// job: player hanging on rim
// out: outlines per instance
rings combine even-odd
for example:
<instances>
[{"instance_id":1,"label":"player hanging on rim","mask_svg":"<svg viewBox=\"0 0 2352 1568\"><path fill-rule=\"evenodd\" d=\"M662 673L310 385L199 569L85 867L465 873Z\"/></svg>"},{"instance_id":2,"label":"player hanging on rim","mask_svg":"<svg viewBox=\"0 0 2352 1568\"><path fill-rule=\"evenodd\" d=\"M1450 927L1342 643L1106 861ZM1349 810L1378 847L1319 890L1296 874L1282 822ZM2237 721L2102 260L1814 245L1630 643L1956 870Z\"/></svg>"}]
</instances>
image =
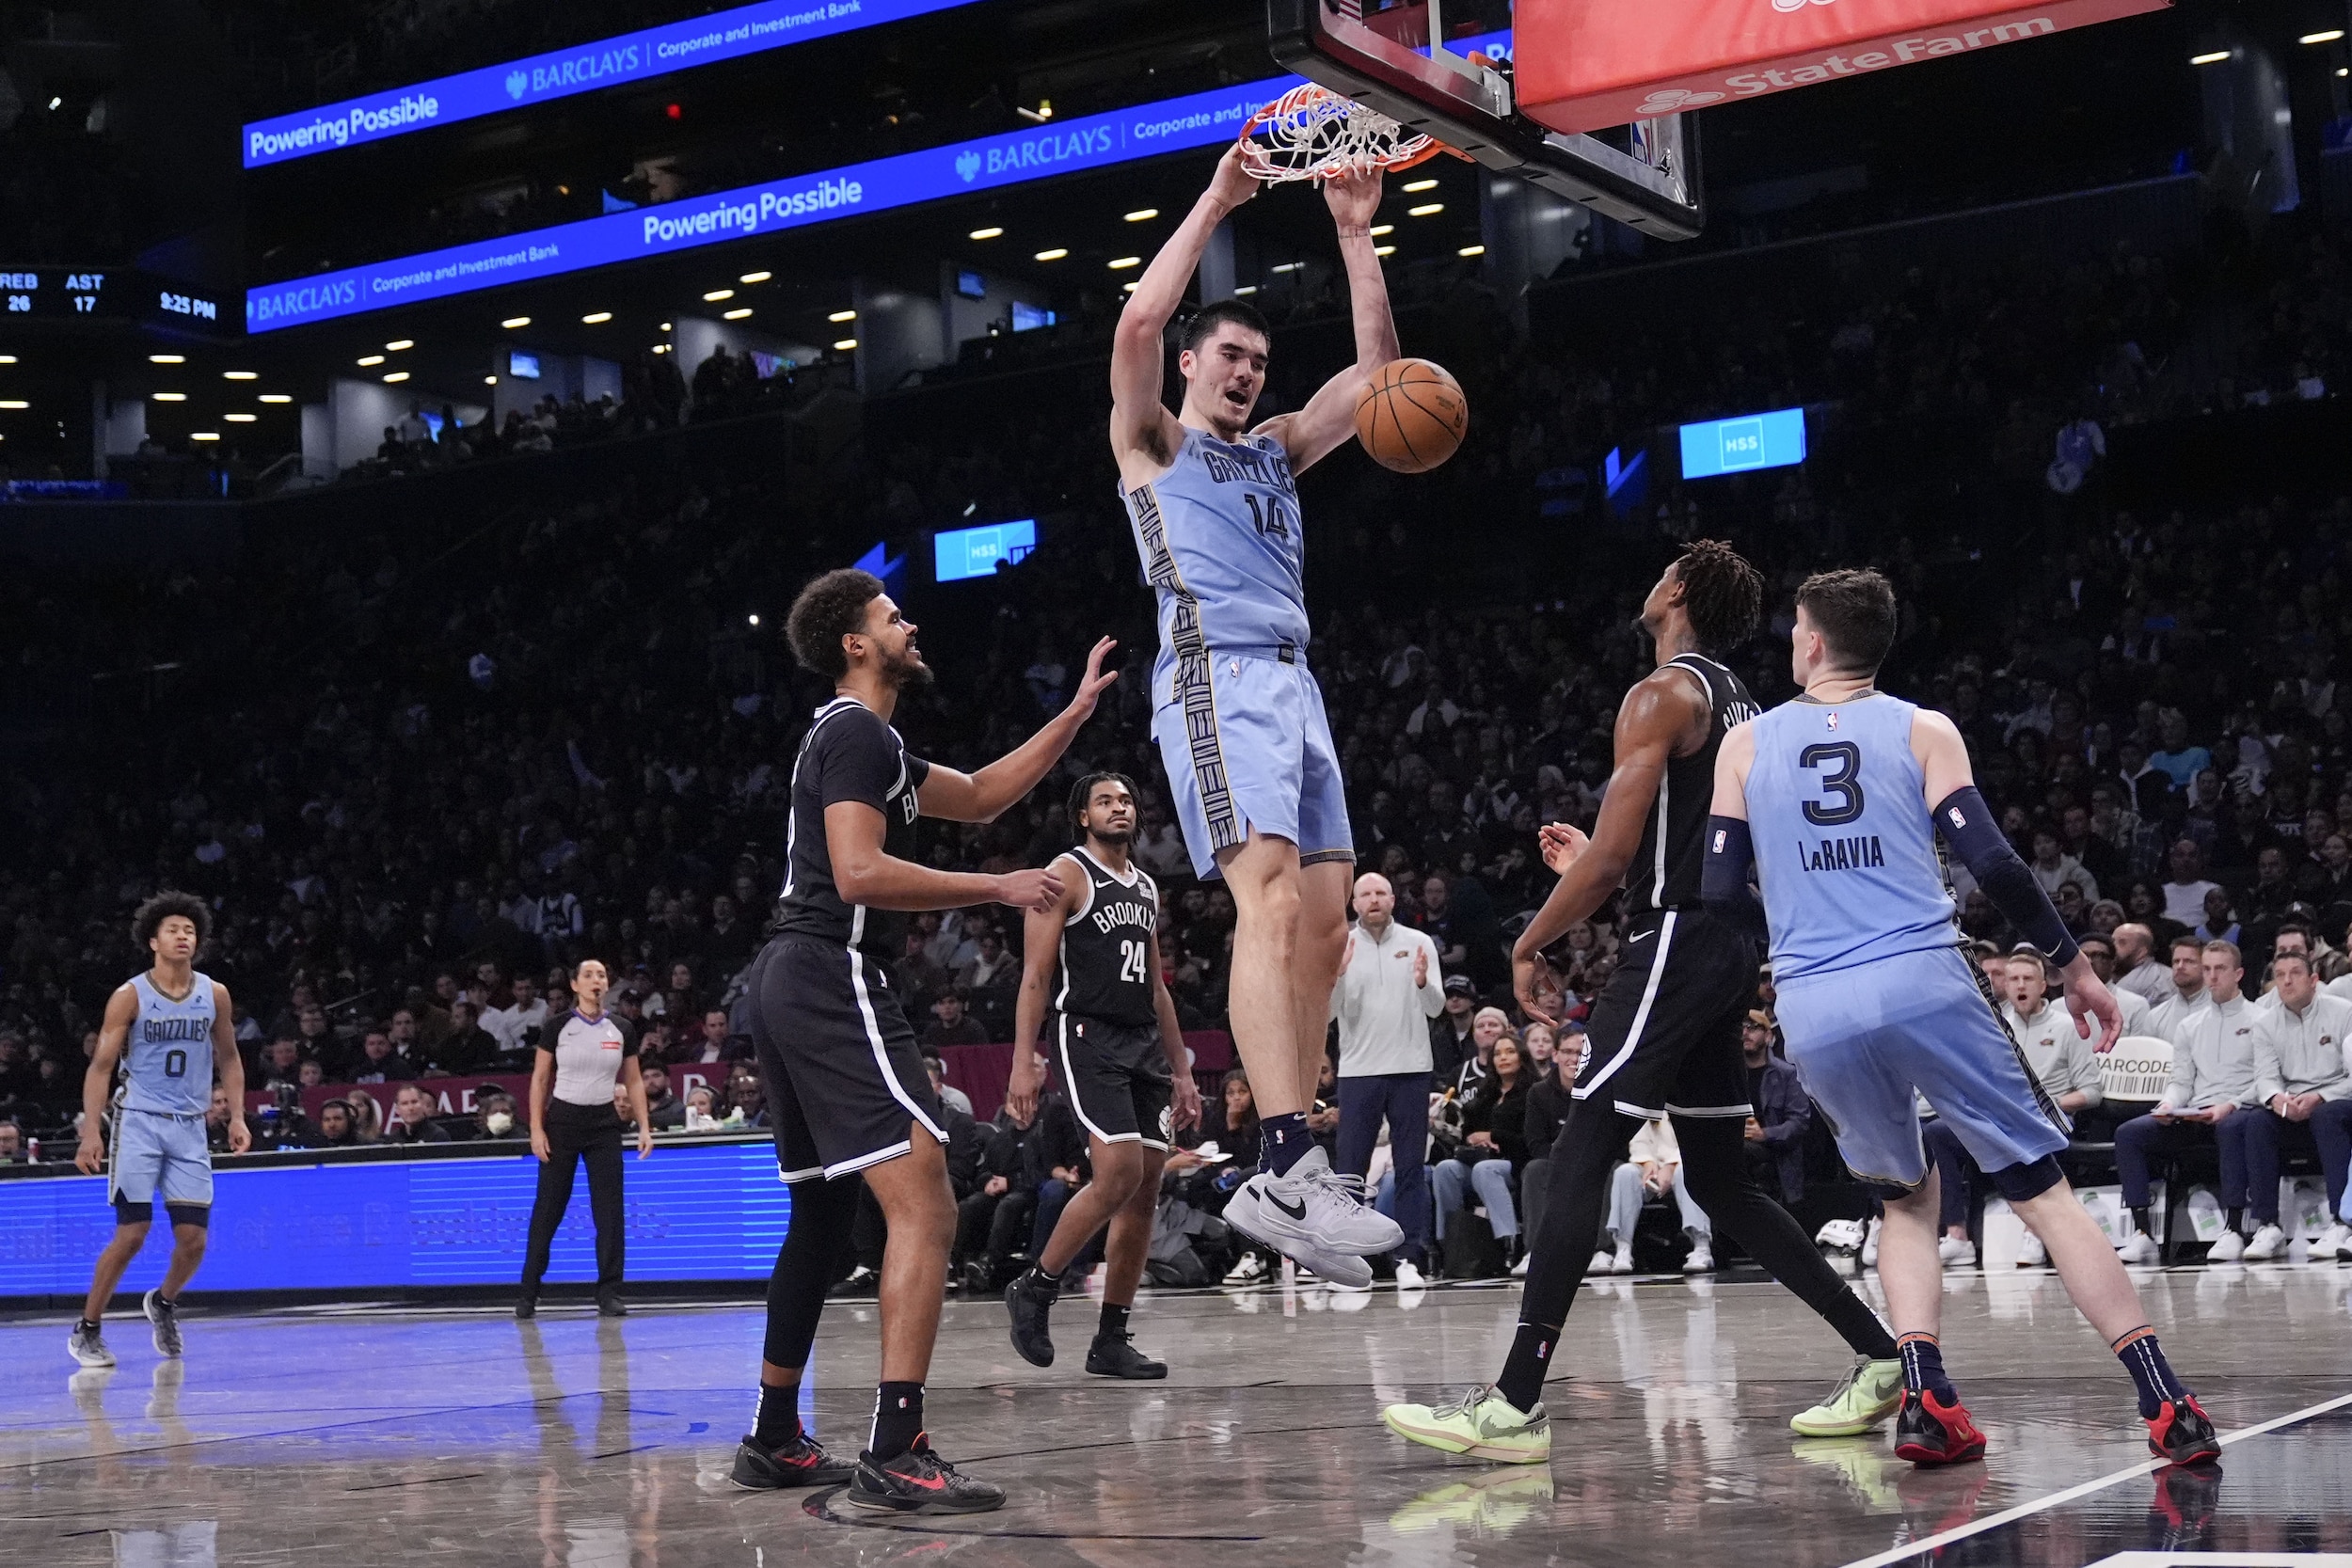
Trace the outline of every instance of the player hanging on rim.
<instances>
[{"instance_id":1,"label":"player hanging on rim","mask_svg":"<svg viewBox=\"0 0 2352 1568\"><path fill-rule=\"evenodd\" d=\"M1064 887L1051 869L994 875L936 871L914 860L916 817L988 822L1026 795L1060 757L1117 674L1102 669L1111 640L1091 649L1085 676L1068 706L1019 748L969 776L912 755L889 721L902 694L931 682L910 624L872 574L842 568L812 579L793 602L787 635L798 660L836 686L802 742L791 777L787 877L769 941L751 970L752 1031L792 1212L771 1279L755 1429L739 1447L732 1480L754 1490L846 1481L845 1502L876 1511L972 1513L1003 1506L1003 1489L959 1473L930 1448L923 1424L923 1388L937 1334L957 1214L944 1153L946 1126L888 966L902 952L903 912L999 903L1033 910L1060 898ZM882 1353L870 1442L854 1465L833 1455L801 1428L796 1397L829 1287L850 1271L858 1191L850 1175L860 1174L882 1209L888 1233L879 1293Z\"/></svg>"},{"instance_id":2,"label":"player hanging on rim","mask_svg":"<svg viewBox=\"0 0 2352 1568\"><path fill-rule=\"evenodd\" d=\"M1305 1128L1323 1058L1330 996L1339 974L1354 856L1340 764L1320 692L1306 662L1310 636L1295 477L1354 436L1354 405L1370 374L1400 354L1370 226L1382 192L1376 170L1325 182L1351 293L1357 357L1298 409L1250 427L1271 349L1264 319L1238 300L1210 302L1182 327L1178 363L1185 389L1177 413L1163 406L1164 337L1215 229L1259 188L1230 150L1207 190L1146 269L1125 307L1113 341L1111 441L1146 576L1156 592L1161 645L1152 678L1153 727L1196 874L1225 878L1237 910L1228 1007L1236 1047L1257 1100L1263 1137L1260 1172L1232 1196L1224 1217L1240 1231L1340 1284L1369 1284L1366 1257L1402 1244L1402 1229L1361 1200L1361 1186L1339 1177Z\"/></svg>"},{"instance_id":3,"label":"player hanging on rim","mask_svg":"<svg viewBox=\"0 0 2352 1568\"><path fill-rule=\"evenodd\" d=\"M151 969L119 986L108 1001L84 1087L84 1116L74 1164L85 1174L97 1174L103 1159L118 1229L97 1260L84 1312L70 1337L69 1351L84 1367L113 1367L117 1360L103 1339L100 1322L124 1273L149 1235L154 1202L162 1201L173 1227L174 1245L164 1279L142 1301L156 1352L169 1358L183 1354L176 1303L205 1255L214 1181L205 1122L216 1072L230 1105L230 1151L245 1153L251 1142L244 1113L244 1075L227 989L193 969L193 960L209 932L210 910L196 895L167 890L143 902L133 915L133 939L155 956ZM125 1069L122 1089L113 1094L118 1062Z\"/></svg>"},{"instance_id":4,"label":"player hanging on rim","mask_svg":"<svg viewBox=\"0 0 2352 1568\"><path fill-rule=\"evenodd\" d=\"M1762 579L1728 545L1703 539L1669 564L1644 602L1640 625L1654 641L1658 669L1630 689L1614 721L1614 765L1591 837L1561 824L1543 829L1544 858L1561 879L1514 947L1515 988L1523 1009L1550 1022L1561 994L1542 951L1623 887L1622 960L1588 1019L1589 1050L1551 1163L1547 1211L1533 1243L1516 1337L1499 1380L1449 1406L1392 1405L1382 1418L1398 1434L1446 1451L1507 1462L1538 1463L1549 1457L1550 1433L1540 1392L1598 1231L1610 1174L1645 1121L1671 1116L1690 1192L1718 1227L1825 1319L1856 1354L1856 1366L1829 1400L1791 1419L1802 1436L1858 1434L1894 1413L1900 1383L1896 1346L1886 1328L1833 1270L1794 1217L1756 1183L1742 1149L1749 1105L1741 1028L1756 997L1756 952L1748 934L1709 915L1700 903L1704 840L1717 751L1726 731L1757 711L1742 682L1719 658L1753 635L1761 610Z\"/></svg>"},{"instance_id":5,"label":"player hanging on rim","mask_svg":"<svg viewBox=\"0 0 2352 1568\"><path fill-rule=\"evenodd\" d=\"M1065 1271L1104 1226L1107 1272L1098 1326L1084 1366L1090 1374L1136 1380L1163 1379L1168 1368L1135 1350L1127 1325L1152 1238L1162 1168L1174 1132L1198 1121L1201 1105L1171 998L1165 986L1156 934L1159 892L1152 879L1129 860L1137 815L1133 782L1117 773L1096 773L1078 781L1069 807L1083 842L1051 863L1065 891L1049 905L1026 914L1025 969L1016 1006L1015 1054L1007 1100L1024 1126L1034 1116L1042 1077L1035 1045L1049 1007L1048 1039L1077 1117L1089 1135L1091 1179L1062 1212L1041 1257L1007 1291L1013 1345L1033 1366L1051 1366L1055 1354L1047 1322Z\"/></svg>"},{"instance_id":6,"label":"player hanging on rim","mask_svg":"<svg viewBox=\"0 0 2352 1568\"><path fill-rule=\"evenodd\" d=\"M1976 1459L1986 1446L1944 1370L1937 1336L1943 1290L1936 1169L1925 1157L1915 1096L1922 1093L2042 1244L2077 1307L2108 1341L2135 1380L2153 1453L2179 1464L2210 1461L2220 1452L2211 1422L2168 1364L2123 1266L2071 1190L2056 1157L2068 1145L2069 1121L2034 1078L1961 937L1934 839L1939 831L2007 920L2063 968L2067 1010L2102 1053L2114 1046L2122 1029L2117 1005L1975 787L1965 744L1950 719L1877 691L1874 681L1899 625L1894 590L1876 571L1837 571L1813 576L1797 591L1790 669L1803 695L1735 729L1720 747L1705 876L1707 905L1755 929L1768 923L1779 1016L1808 1088L1830 1120L1848 1165L1886 1200L1878 1270L1900 1344L1903 1383L1896 1454L1924 1465ZM1752 863L1763 903L1748 886Z\"/></svg>"}]
</instances>

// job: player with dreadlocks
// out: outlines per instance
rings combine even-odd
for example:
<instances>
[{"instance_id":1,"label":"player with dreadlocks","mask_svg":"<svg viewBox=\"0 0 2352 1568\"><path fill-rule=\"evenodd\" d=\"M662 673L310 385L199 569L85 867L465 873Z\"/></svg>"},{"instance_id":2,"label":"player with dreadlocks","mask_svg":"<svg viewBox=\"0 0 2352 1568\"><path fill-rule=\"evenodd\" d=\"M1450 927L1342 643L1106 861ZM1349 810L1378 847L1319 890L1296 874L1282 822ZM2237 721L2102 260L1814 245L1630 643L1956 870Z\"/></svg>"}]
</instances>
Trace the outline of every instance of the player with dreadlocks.
<instances>
[{"instance_id":1,"label":"player with dreadlocks","mask_svg":"<svg viewBox=\"0 0 2352 1568\"><path fill-rule=\"evenodd\" d=\"M1587 1023L1589 1050L1550 1163L1548 1206L1533 1241L1517 1336L1499 1380L1446 1406L1390 1405L1382 1419L1402 1436L1446 1451L1504 1462L1548 1461L1551 1435L1540 1391L1597 1234L1610 1174L1644 1123L1671 1116L1690 1191L1716 1226L1822 1316L1857 1354L1854 1370L1827 1401L1790 1422L1802 1435L1857 1433L1887 1418L1901 1400L1901 1360L1887 1328L1833 1271L1792 1215L1756 1184L1742 1148L1751 1109L1740 1027L1756 991L1757 948L1741 929L1707 912L1700 889L1717 752L1726 731L1759 712L1747 689L1721 658L1748 641L1759 621L1763 585L1758 572L1725 544L1702 539L1668 566L1645 600L1640 624L1655 643L1657 669L1630 689L1614 723L1614 767L1591 836L1560 823L1542 829L1543 858L1561 879L1514 947L1515 992L1529 1016L1555 1022L1562 991L1542 952L1622 888L1622 962L1599 994Z\"/></svg>"}]
</instances>

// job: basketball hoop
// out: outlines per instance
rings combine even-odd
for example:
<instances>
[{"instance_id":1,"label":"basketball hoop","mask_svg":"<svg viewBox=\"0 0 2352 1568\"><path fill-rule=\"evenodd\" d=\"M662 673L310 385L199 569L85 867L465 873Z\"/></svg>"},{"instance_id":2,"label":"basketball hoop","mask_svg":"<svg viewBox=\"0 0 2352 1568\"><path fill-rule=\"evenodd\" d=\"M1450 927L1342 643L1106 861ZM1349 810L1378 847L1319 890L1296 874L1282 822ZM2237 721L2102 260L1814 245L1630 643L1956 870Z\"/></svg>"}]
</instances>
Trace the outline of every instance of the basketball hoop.
<instances>
[{"instance_id":1,"label":"basketball hoop","mask_svg":"<svg viewBox=\"0 0 2352 1568\"><path fill-rule=\"evenodd\" d=\"M1253 177L1267 183L1322 180L1372 169L1403 169L1447 150L1428 135L1407 135L1395 120L1313 84L1295 87L1251 116L1239 136L1243 166Z\"/></svg>"}]
</instances>

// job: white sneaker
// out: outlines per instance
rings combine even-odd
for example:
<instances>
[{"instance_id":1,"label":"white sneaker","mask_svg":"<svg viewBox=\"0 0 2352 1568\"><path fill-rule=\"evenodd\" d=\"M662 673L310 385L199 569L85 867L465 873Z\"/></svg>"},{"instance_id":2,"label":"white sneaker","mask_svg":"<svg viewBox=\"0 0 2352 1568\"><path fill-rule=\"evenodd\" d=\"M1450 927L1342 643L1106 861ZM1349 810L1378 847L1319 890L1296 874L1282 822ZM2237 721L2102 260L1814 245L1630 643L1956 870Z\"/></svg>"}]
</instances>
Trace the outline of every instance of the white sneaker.
<instances>
[{"instance_id":1,"label":"white sneaker","mask_svg":"<svg viewBox=\"0 0 2352 1568\"><path fill-rule=\"evenodd\" d=\"M1605 1275L1613 1272L1613 1257L1611 1251L1604 1249L1596 1252L1586 1270L1588 1275Z\"/></svg>"},{"instance_id":2,"label":"white sneaker","mask_svg":"<svg viewBox=\"0 0 2352 1568\"><path fill-rule=\"evenodd\" d=\"M1425 1289L1427 1281L1421 1270L1409 1261L1401 1261L1396 1266L1395 1282L1399 1291Z\"/></svg>"},{"instance_id":3,"label":"white sneaker","mask_svg":"<svg viewBox=\"0 0 2352 1568\"><path fill-rule=\"evenodd\" d=\"M2160 1250L2152 1238L2144 1232L2136 1231L2117 1248L2119 1259L2128 1265L2150 1265L2159 1261Z\"/></svg>"},{"instance_id":4,"label":"white sneaker","mask_svg":"<svg viewBox=\"0 0 2352 1568\"><path fill-rule=\"evenodd\" d=\"M2309 1256L2314 1261L2330 1259L2347 1256L2347 1248L2352 1248L2352 1227L2340 1223L2331 1224L2312 1244Z\"/></svg>"},{"instance_id":5,"label":"white sneaker","mask_svg":"<svg viewBox=\"0 0 2352 1568\"><path fill-rule=\"evenodd\" d=\"M1883 1219L1873 1217L1868 1223L1860 1256L1861 1264L1864 1269L1873 1268L1878 1264Z\"/></svg>"},{"instance_id":6,"label":"white sneaker","mask_svg":"<svg viewBox=\"0 0 2352 1568\"><path fill-rule=\"evenodd\" d=\"M1968 1241L1946 1235L1938 1239L1937 1249L1940 1261L1947 1267L1957 1263L1974 1263L1976 1250Z\"/></svg>"},{"instance_id":7,"label":"white sneaker","mask_svg":"<svg viewBox=\"0 0 2352 1568\"><path fill-rule=\"evenodd\" d=\"M1254 1252L1245 1252L1224 1277L1222 1283L1228 1286L1256 1285L1265 1277L1265 1270L1262 1259Z\"/></svg>"},{"instance_id":8,"label":"white sneaker","mask_svg":"<svg viewBox=\"0 0 2352 1568\"><path fill-rule=\"evenodd\" d=\"M2225 1227L2220 1235L2208 1248L2205 1259L2210 1262L2233 1262L2243 1259L2247 1249L2245 1238L2235 1230Z\"/></svg>"},{"instance_id":9,"label":"white sneaker","mask_svg":"<svg viewBox=\"0 0 2352 1568\"><path fill-rule=\"evenodd\" d=\"M1319 1255L1337 1253L1360 1257L1388 1252L1405 1244L1401 1227L1366 1202L1361 1178L1343 1177L1331 1169L1327 1154L1318 1146L1302 1157L1286 1177L1275 1178L1263 1171L1243 1185L1229 1201L1224 1218L1248 1237L1312 1267L1326 1277L1333 1277L1315 1257L1301 1256L1302 1248Z\"/></svg>"},{"instance_id":10,"label":"white sneaker","mask_svg":"<svg viewBox=\"0 0 2352 1568\"><path fill-rule=\"evenodd\" d=\"M1694 1239L1693 1244L1682 1267L1684 1274L1697 1274L1710 1272L1715 1267L1708 1239Z\"/></svg>"},{"instance_id":11,"label":"white sneaker","mask_svg":"<svg viewBox=\"0 0 2352 1568\"><path fill-rule=\"evenodd\" d=\"M1520 1258L1510 1266L1508 1273L1510 1277L1524 1278L1528 1271L1531 1254L1523 1254Z\"/></svg>"},{"instance_id":12,"label":"white sneaker","mask_svg":"<svg viewBox=\"0 0 2352 1568\"><path fill-rule=\"evenodd\" d=\"M2020 1246L2017 1260L2018 1267L2042 1267L2047 1264L2046 1247L2039 1237L2029 1229L2025 1232Z\"/></svg>"},{"instance_id":13,"label":"white sneaker","mask_svg":"<svg viewBox=\"0 0 2352 1568\"><path fill-rule=\"evenodd\" d=\"M1629 1274L1634 1271L1634 1258L1630 1241L1620 1243L1610 1261L1609 1269L1612 1274Z\"/></svg>"},{"instance_id":14,"label":"white sneaker","mask_svg":"<svg viewBox=\"0 0 2352 1568\"><path fill-rule=\"evenodd\" d=\"M2248 1261L2269 1261L2277 1259L2286 1252L2289 1241L2282 1228L2275 1223L2259 1225L2255 1234L2244 1246L2242 1256Z\"/></svg>"}]
</instances>

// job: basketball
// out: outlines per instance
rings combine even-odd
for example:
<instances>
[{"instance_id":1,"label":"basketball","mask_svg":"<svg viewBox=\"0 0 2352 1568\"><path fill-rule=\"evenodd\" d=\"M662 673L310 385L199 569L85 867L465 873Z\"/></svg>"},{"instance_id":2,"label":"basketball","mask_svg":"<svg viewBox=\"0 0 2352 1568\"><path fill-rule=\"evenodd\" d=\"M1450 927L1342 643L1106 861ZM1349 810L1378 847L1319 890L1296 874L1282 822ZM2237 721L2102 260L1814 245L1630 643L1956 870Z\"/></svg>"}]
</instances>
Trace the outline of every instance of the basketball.
<instances>
[{"instance_id":1,"label":"basketball","mask_svg":"<svg viewBox=\"0 0 2352 1568\"><path fill-rule=\"evenodd\" d=\"M1444 368L1423 359L1408 357L1387 363L1375 372L1359 398L1356 411L1357 436L1367 452L1383 467L1403 473L1423 473L1446 462L1459 447L1467 431L1467 401L1459 385Z\"/></svg>"}]
</instances>

